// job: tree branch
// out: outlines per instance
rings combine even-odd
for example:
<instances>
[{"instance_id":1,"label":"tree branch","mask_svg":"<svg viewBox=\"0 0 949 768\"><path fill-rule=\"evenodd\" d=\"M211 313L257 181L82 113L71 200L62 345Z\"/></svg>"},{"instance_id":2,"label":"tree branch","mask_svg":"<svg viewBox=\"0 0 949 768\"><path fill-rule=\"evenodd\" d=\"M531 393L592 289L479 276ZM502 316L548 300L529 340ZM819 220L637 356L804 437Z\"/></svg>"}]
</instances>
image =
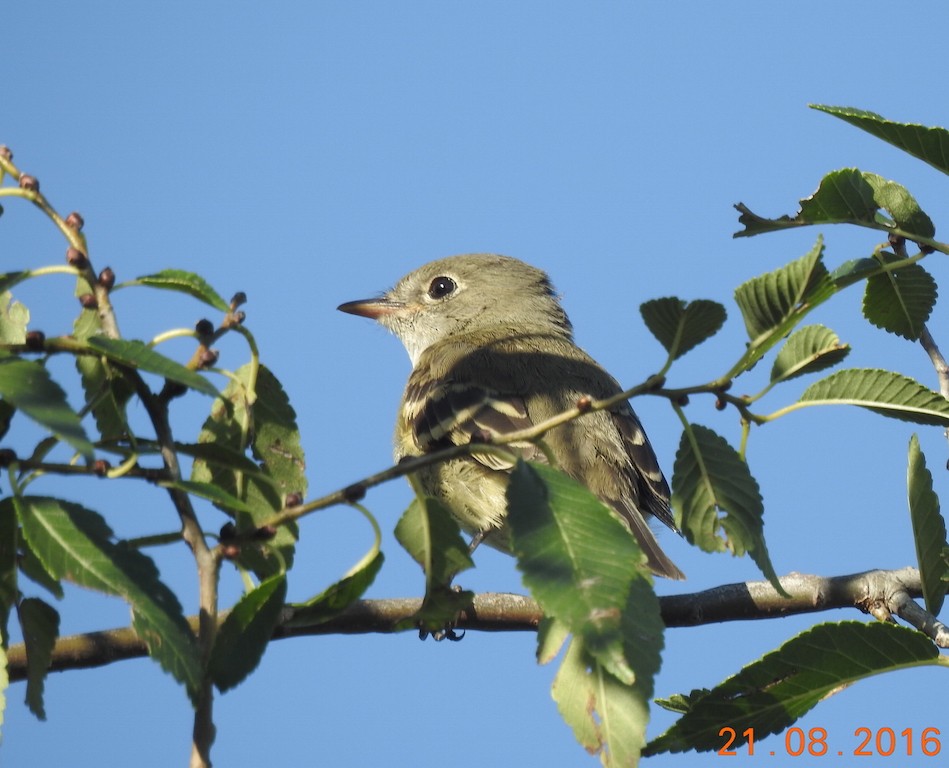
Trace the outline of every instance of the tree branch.
<instances>
[{"instance_id":1,"label":"tree branch","mask_svg":"<svg viewBox=\"0 0 949 768\"><path fill-rule=\"evenodd\" d=\"M667 627L685 627L740 620L763 619L852 607L888 621L896 614L932 638L938 646L949 649L949 629L911 599L922 595L919 574L915 567L889 571L877 570L835 577L791 574L780 579L781 585L792 597L783 599L767 581L724 585L695 593L660 597L661 614ZM296 620L293 606L286 606L281 621L274 633L274 639L312 635L390 633L405 631L405 625L422 605L418 598L357 601L336 617L319 623ZM130 627L59 638L54 647L50 669L56 671L95 667L146 655L145 645ZM471 610L458 617L457 629L487 631L535 631L542 616L539 606L530 597L501 593L488 593L475 596ZM24 680L26 675L26 655L24 645L14 645L8 651L8 670L11 681ZM194 616L189 621L195 629L199 620Z\"/></svg>"}]
</instances>

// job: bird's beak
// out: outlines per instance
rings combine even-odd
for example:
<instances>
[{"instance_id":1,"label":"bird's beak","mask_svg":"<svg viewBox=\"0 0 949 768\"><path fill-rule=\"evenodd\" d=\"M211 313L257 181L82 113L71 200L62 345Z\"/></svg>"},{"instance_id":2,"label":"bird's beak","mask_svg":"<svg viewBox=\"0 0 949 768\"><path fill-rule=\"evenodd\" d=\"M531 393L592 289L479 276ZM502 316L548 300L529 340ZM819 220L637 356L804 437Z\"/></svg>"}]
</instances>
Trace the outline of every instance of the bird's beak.
<instances>
[{"instance_id":1,"label":"bird's beak","mask_svg":"<svg viewBox=\"0 0 949 768\"><path fill-rule=\"evenodd\" d=\"M383 317L394 314L405 308L404 303L395 301L384 296L379 298L352 301L339 305L337 310L347 313L377 320Z\"/></svg>"}]
</instances>

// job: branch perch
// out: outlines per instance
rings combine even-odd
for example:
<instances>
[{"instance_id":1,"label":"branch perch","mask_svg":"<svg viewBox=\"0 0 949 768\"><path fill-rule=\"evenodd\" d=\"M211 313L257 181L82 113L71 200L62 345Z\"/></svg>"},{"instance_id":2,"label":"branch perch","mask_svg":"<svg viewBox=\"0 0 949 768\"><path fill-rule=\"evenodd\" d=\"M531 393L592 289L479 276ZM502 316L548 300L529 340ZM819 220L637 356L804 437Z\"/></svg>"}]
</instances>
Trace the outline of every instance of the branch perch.
<instances>
[{"instance_id":1,"label":"branch perch","mask_svg":"<svg viewBox=\"0 0 949 768\"><path fill-rule=\"evenodd\" d=\"M876 570L834 577L792 574L779 579L791 599L782 598L767 581L729 584L694 593L660 597L661 614L667 627L685 627L740 620L765 619L851 607L884 619L896 614L932 638L938 646L949 649L949 628L911 600L922 595L918 570L910 567L892 571ZM411 618L421 606L421 599L403 598L357 601L336 617L318 624L294 624L293 606L285 606L283 618L274 633L274 639L313 635L388 633L404 631L404 621ZM130 626L60 638L54 647L50 670L55 671L95 667L146 655L146 647ZM475 596L472 611L459 617L457 629L487 631L535 631L542 615L537 603L529 597L504 593L488 593ZM10 681L24 680L26 673L26 655L24 645L13 645L8 652ZM196 628L197 616L188 620Z\"/></svg>"}]
</instances>

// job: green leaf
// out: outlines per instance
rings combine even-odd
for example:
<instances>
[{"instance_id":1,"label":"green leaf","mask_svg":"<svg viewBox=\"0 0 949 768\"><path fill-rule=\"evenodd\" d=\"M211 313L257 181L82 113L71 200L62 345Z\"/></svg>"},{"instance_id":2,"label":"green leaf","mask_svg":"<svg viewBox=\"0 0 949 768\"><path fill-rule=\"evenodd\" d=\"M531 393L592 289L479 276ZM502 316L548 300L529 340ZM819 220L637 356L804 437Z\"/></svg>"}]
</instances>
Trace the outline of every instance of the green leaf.
<instances>
[{"instance_id":1,"label":"green leaf","mask_svg":"<svg viewBox=\"0 0 949 768\"><path fill-rule=\"evenodd\" d=\"M89 347L116 363L156 374L194 390L214 397L218 397L218 390L200 374L159 353L140 340L113 339L103 336L93 336L86 339Z\"/></svg>"},{"instance_id":2,"label":"green leaf","mask_svg":"<svg viewBox=\"0 0 949 768\"><path fill-rule=\"evenodd\" d=\"M237 516L239 532L256 529L261 522L283 508L284 498L292 492L305 496L307 486L304 457L294 412L278 380L262 365L258 370L249 364L239 369L215 402L198 438L199 444L217 446L206 450L221 452L219 456L198 457L193 466L191 480L212 484L247 503L251 512ZM257 548L243 546L238 562L264 578L284 571L292 565L297 528L294 523L279 527L274 537ZM225 455L245 455L249 446L260 464L253 473L219 459ZM253 386L250 378L257 372ZM255 404L248 408L248 398Z\"/></svg>"},{"instance_id":3,"label":"green leaf","mask_svg":"<svg viewBox=\"0 0 949 768\"><path fill-rule=\"evenodd\" d=\"M7 433L12 422L12 419L16 412L16 409L9 403L4 400L0 399L0 439L2 439Z\"/></svg>"},{"instance_id":4,"label":"green leaf","mask_svg":"<svg viewBox=\"0 0 949 768\"><path fill-rule=\"evenodd\" d=\"M626 655L633 667L635 681L627 686L610 674L584 650L580 638L573 639L553 684L552 695L565 721L571 726L577 739L588 752L600 753L604 764L620 766L636 765L645 742L645 731L649 716L649 703L653 693L654 676L659 671L664 627L660 616L658 599L645 579L636 579L632 584L622 622Z\"/></svg>"},{"instance_id":5,"label":"green leaf","mask_svg":"<svg viewBox=\"0 0 949 768\"><path fill-rule=\"evenodd\" d=\"M889 624L848 621L818 625L800 634L708 692L700 693L691 700L689 710L667 731L649 744L644 751L645 755L691 750L704 751L721 749L723 742L720 729L733 726L740 736L747 729L753 729L756 739L782 731L824 699L857 681L883 672L921 666L949 666L949 660L942 658L933 643L921 632Z\"/></svg>"},{"instance_id":6,"label":"green leaf","mask_svg":"<svg viewBox=\"0 0 949 768\"><path fill-rule=\"evenodd\" d=\"M903 186L874 174L862 172L854 167L830 172L821 180L818 190L812 195L800 201L800 208L794 218L786 215L776 219L760 217L741 202L735 206L740 213L739 221L746 229L735 233L735 237L753 236L759 234L804 226L843 223L854 224L888 232L895 227L909 235L925 240L934 236L934 228L930 219L919 207L916 201ZM879 209L887 210L893 221L878 214Z\"/></svg>"},{"instance_id":7,"label":"green leaf","mask_svg":"<svg viewBox=\"0 0 949 768\"><path fill-rule=\"evenodd\" d=\"M255 509L244 501L211 483L180 480L182 481L162 481L158 483L161 487L178 489L195 496L210 501L220 508L233 513L244 513L252 515Z\"/></svg>"},{"instance_id":8,"label":"green leaf","mask_svg":"<svg viewBox=\"0 0 949 768\"><path fill-rule=\"evenodd\" d=\"M788 339L776 357L772 369L770 379L772 384L790 380L799 376L819 371L836 365L846 357L850 350L850 346L841 343L836 333L822 325L811 325L794 332Z\"/></svg>"},{"instance_id":9,"label":"green leaf","mask_svg":"<svg viewBox=\"0 0 949 768\"><path fill-rule=\"evenodd\" d=\"M922 160L944 173L949 174L949 131L940 127L928 127L916 124L900 123L891 121L875 113L852 108L823 105L810 105L813 109L821 111L839 118L873 135Z\"/></svg>"},{"instance_id":10,"label":"green leaf","mask_svg":"<svg viewBox=\"0 0 949 768\"><path fill-rule=\"evenodd\" d=\"M29 311L22 303L13 300L12 294L8 292L0 292L0 343L7 344L24 344L26 340L26 333L30 315Z\"/></svg>"},{"instance_id":11,"label":"green leaf","mask_svg":"<svg viewBox=\"0 0 949 768\"><path fill-rule=\"evenodd\" d=\"M66 442L90 461L93 454L93 447L87 437L77 414L68 404L65 392L50 376L45 367L41 363L11 357L0 359L0 397L54 434L57 438Z\"/></svg>"},{"instance_id":12,"label":"green leaf","mask_svg":"<svg viewBox=\"0 0 949 768\"><path fill-rule=\"evenodd\" d=\"M726 320L726 310L721 304L708 300L699 300L688 302L672 297L650 300L640 306L640 311L647 327L668 352L671 360L677 359L719 331Z\"/></svg>"},{"instance_id":13,"label":"green leaf","mask_svg":"<svg viewBox=\"0 0 949 768\"><path fill-rule=\"evenodd\" d=\"M140 285L185 293L223 312L229 311L229 304L200 276L192 272L172 269L168 269L157 273L140 277L133 280L124 282L115 286L114 290L130 286Z\"/></svg>"},{"instance_id":14,"label":"green leaf","mask_svg":"<svg viewBox=\"0 0 949 768\"><path fill-rule=\"evenodd\" d=\"M790 328L787 323L793 319L802 317L813 308L829 298L836 289L822 261L823 243L820 237L814 247L804 256L779 269L751 279L738 287L735 292L735 299L742 313L748 335L753 344L760 345L776 331L782 338Z\"/></svg>"},{"instance_id":15,"label":"green leaf","mask_svg":"<svg viewBox=\"0 0 949 768\"><path fill-rule=\"evenodd\" d=\"M291 604L292 616L284 622L284 626L309 626L327 621L338 615L362 596L375 579L384 561L383 552L376 551L375 555L359 567L307 602Z\"/></svg>"},{"instance_id":16,"label":"green leaf","mask_svg":"<svg viewBox=\"0 0 949 768\"><path fill-rule=\"evenodd\" d=\"M268 368L259 366L256 383L256 401L253 407L253 421L254 427L252 445L254 457L265 466L269 475L284 494L295 492L305 496L307 489L306 467L296 415L288 397L280 382ZM237 375L246 381L246 375L249 365L237 370Z\"/></svg>"},{"instance_id":17,"label":"green leaf","mask_svg":"<svg viewBox=\"0 0 949 768\"><path fill-rule=\"evenodd\" d=\"M469 606L473 595L469 592L457 592L450 586L454 576L474 565L458 525L446 506L433 497L416 497L396 525L395 535L400 544L422 568L425 574L426 586L422 607L411 621L425 631L438 632L453 623L459 610Z\"/></svg>"},{"instance_id":18,"label":"green leaf","mask_svg":"<svg viewBox=\"0 0 949 768\"><path fill-rule=\"evenodd\" d=\"M911 264L895 270L873 275L867 279L863 304L863 313L867 320L877 327L912 341L918 340L925 323L929 318L937 298L936 282L920 264ZM884 252L879 255L882 262L888 264L899 260L894 254Z\"/></svg>"},{"instance_id":19,"label":"green leaf","mask_svg":"<svg viewBox=\"0 0 949 768\"><path fill-rule=\"evenodd\" d=\"M175 443L175 448L178 452L225 470L229 470L238 474L255 476L267 483L274 483L266 471L244 453L236 450L226 444L217 442L208 442L206 443Z\"/></svg>"},{"instance_id":20,"label":"green leaf","mask_svg":"<svg viewBox=\"0 0 949 768\"><path fill-rule=\"evenodd\" d=\"M21 601L18 610L23 637L27 653L27 683L25 700L31 712L40 720L46 720L43 698L44 684L51 661L53 648L59 633L60 616L54 608L38 598L28 598Z\"/></svg>"},{"instance_id":21,"label":"green leaf","mask_svg":"<svg viewBox=\"0 0 949 768\"><path fill-rule=\"evenodd\" d=\"M684 430L676 456L672 482L672 503L681 529L688 540L708 552L730 551L735 556L749 554L762 572L780 594L785 594L770 560L764 538L763 503L759 488L746 463L726 440L707 427L690 423Z\"/></svg>"},{"instance_id":22,"label":"green leaf","mask_svg":"<svg viewBox=\"0 0 949 768\"><path fill-rule=\"evenodd\" d=\"M901 231L927 239L935 236L935 228L930 218L919 206L917 202L905 187L895 182L887 180L877 174L863 173L864 177L874 190L874 198L878 205L893 218L893 222ZM883 221L887 226L890 222ZM876 219L880 223L880 216Z\"/></svg>"},{"instance_id":23,"label":"green leaf","mask_svg":"<svg viewBox=\"0 0 949 768\"><path fill-rule=\"evenodd\" d=\"M223 621L216 636L209 664L209 675L218 689L223 692L237 686L257 667L279 621L287 590L286 575L280 574L267 579L242 597Z\"/></svg>"},{"instance_id":24,"label":"green leaf","mask_svg":"<svg viewBox=\"0 0 949 768\"><path fill-rule=\"evenodd\" d=\"M6 293L18 284L31 276L31 272L27 271L13 271L15 272L0 273L0 294Z\"/></svg>"},{"instance_id":25,"label":"green leaf","mask_svg":"<svg viewBox=\"0 0 949 768\"><path fill-rule=\"evenodd\" d=\"M197 645L175 594L161 581L154 562L138 550L112 540L114 534L100 515L77 504L50 497L13 497L25 540L54 578L64 578L78 585L124 598L132 608L133 626L146 645L150 654L194 696L200 684L201 670Z\"/></svg>"},{"instance_id":26,"label":"green leaf","mask_svg":"<svg viewBox=\"0 0 949 768\"><path fill-rule=\"evenodd\" d=\"M127 422L126 407L134 388L119 371L101 358L87 355L77 355L75 360L80 376L86 402L90 406L100 434L103 440L112 440L126 436L130 432Z\"/></svg>"},{"instance_id":27,"label":"green leaf","mask_svg":"<svg viewBox=\"0 0 949 768\"><path fill-rule=\"evenodd\" d=\"M645 578L645 557L627 526L591 491L566 475L546 465L519 461L511 474L507 491L508 513L513 548L524 582L547 615L562 621L574 635L582 639L585 650L613 675L629 685L634 675L624 651L621 620L633 580Z\"/></svg>"},{"instance_id":28,"label":"green leaf","mask_svg":"<svg viewBox=\"0 0 949 768\"><path fill-rule=\"evenodd\" d=\"M909 444L907 483L908 501L924 598L927 610L934 616L939 615L949 583L949 566L943 556L948 545L945 521L941 515L939 501L933 489L932 477L927 467L917 436L913 434Z\"/></svg>"},{"instance_id":29,"label":"green leaf","mask_svg":"<svg viewBox=\"0 0 949 768\"><path fill-rule=\"evenodd\" d=\"M838 290L860 281L880 272L882 266L875 258L861 258L846 261L830 274Z\"/></svg>"},{"instance_id":30,"label":"green leaf","mask_svg":"<svg viewBox=\"0 0 949 768\"><path fill-rule=\"evenodd\" d=\"M814 383L803 392L799 402L811 405L836 405L845 404L861 406L886 416L913 423L949 427L949 401L910 378L894 372L874 369L847 369L831 375Z\"/></svg>"},{"instance_id":31,"label":"green leaf","mask_svg":"<svg viewBox=\"0 0 949 768\"><path fill-rule=\"evenodd\" d=\"M3 726L3 716L6 709L6 692L9 688L8 659L4 645L0 643L0 726ZM2 729L0 729L0 738L2 738ZM0 213L2 213L2 207L0 207Z\"/></svg>"},{"instance_id":32,"label":"green leaf","mask_svg":"<svg viewBox=\"0 0 949 768\"><path fill-rule=\"evenodd\" d=\"M0 500L0 645L5 646L9 645L9 635L8 628L9 616L18 598L18 527L14 508L8 497Z\"/></svg>"}]
</instances>

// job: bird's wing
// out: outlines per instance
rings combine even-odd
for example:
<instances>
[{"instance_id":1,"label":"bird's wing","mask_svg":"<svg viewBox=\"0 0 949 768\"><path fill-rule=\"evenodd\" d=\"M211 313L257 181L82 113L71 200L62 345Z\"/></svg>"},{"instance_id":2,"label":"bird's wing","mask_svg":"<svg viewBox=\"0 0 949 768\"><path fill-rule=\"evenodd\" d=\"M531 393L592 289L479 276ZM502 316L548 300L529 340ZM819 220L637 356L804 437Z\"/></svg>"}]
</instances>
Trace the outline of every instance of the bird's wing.
<instances>
[{"instance_id":1,"label":"bird's wing","mask_svg":"<svg viewBox=\"0 0 949 768\"><path fill-rule=\"evenodd\" d=\"M503 395L471 382L442 381L411 387L406 396L407 414L411 422L417 444L423 454L440 448L476 442L489 442L499 436L534 426L522 397L511 395ZM490 469L505 471L513 468L513 463L493 454L476 454L472 457ZM532 443L524 442L507 445L526 460L543 460L543 453Z\"/></svg>"},{"instance_id":2,"label":"bird's wing","mask_svg":"<svg viewBox=\"0 0 949 768\"><path fill-rule=\"evenodd\" d=\"M637 417L627 403L622 408L610 412L614 424L620 433L627 454L631 462L630 480L635 488L635 497L640 508L645 512L652 515L673 530L678 532L670 507L671 491L659 465L657 457Z\"/></svg>"}]
</instances>

